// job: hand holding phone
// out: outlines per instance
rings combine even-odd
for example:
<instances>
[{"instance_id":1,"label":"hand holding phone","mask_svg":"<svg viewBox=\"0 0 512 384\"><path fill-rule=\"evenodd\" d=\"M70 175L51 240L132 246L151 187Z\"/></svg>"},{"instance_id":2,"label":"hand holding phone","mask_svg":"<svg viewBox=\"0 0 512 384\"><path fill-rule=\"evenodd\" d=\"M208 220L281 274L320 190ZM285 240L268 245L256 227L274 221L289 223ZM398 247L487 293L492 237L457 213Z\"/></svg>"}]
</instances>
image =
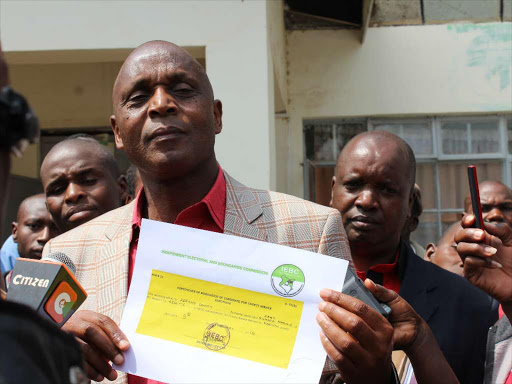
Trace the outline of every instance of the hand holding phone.
<instances>
[{"instance_id":1,"label":"hand holding phone","mask_svg":"<svg viewBox=\"0 0 512 384\"><path fill-rule=\"evenodd\" d=\"M342 293L349 295L360 300L375 310L386 318L391 314L391 309L388 305L384 303L380 303L366 287L361 279L348 267L343 288Z\"/></svg>"}]
</instances>

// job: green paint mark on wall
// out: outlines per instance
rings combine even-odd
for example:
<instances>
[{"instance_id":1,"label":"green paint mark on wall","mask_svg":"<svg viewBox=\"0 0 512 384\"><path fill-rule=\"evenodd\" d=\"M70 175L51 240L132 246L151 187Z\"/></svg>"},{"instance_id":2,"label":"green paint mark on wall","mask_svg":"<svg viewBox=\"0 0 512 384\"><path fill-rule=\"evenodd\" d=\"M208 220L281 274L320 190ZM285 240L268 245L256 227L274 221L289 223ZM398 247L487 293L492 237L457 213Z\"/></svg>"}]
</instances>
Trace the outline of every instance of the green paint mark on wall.
<instances>
[{"instance_id":1,"label":"green paint mark on wall","mask_svg":"<svg viewBox=\"0 0 512 384\"><path fill-rule=\"evenodd\" d=\"M500 89L503 90L511 84L512 62L512 23L493 23L491 24L456 24L447 26L447 30L458 34L472 33L474 37L469 47L466 52L467 55L466 60L467 65L471 67L483 67L487 68L487 77L489 80L495 76L499 77Z\"/></svg>"}]
</instances>

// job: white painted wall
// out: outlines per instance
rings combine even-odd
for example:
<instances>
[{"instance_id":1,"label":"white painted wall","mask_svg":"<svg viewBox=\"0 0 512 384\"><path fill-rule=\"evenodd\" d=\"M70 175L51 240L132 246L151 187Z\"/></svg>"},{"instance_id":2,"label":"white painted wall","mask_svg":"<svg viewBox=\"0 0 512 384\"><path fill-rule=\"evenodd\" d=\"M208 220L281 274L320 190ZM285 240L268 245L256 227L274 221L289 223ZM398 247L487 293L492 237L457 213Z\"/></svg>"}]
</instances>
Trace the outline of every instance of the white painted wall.
<instances>
[{"instance_id":1,"label":"white painted wall","mask_svg":"<svg viewBox=\"0 0 512 384\"><path fill-rule=\"evenodd\" d=\"M303 119L334 117L420 115L487 113L512 111L512 23L490 23L486 24L468 24L369 28L363 46L359 41L360 32L348 30L328 31L294 31L287 34L288 63L289 129L288 139L290 150L287 158L278 158L277 162L288 161L288 181L286 192L303 197L303 177L301 164L303 160L302 141Z\"/></svg>"},{"instance_id":2,"label":"white painted wall","mask_svg":"<svg viewBox=\"0 0 512 384\"><path fill-rule=\"evenodd\" d=\"M183 46L205 46L206 67L217 98L222 99L224 108L224 130L217 138L216 151L219 161L226 170L241 181L254 187L267 188L271 187L271 159L275 152L271 150L269 122L274 112L269 100L273 78L269 78L269 45L267 37L266 5L264 1L47 1L4 1L0 1L0 32L3 48L6 52L21 51L132 48L148 40L159 39L167 40Z\"/></svg>"}]
</instances>

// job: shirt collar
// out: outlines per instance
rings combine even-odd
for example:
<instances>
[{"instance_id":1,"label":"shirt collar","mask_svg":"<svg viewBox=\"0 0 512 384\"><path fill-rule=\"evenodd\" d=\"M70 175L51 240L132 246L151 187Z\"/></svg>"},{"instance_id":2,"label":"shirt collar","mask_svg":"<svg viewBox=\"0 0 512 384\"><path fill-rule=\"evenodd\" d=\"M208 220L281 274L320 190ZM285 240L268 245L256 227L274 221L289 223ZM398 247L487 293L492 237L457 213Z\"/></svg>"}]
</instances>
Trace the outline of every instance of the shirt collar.
<instances>
[{"instance_id":1,"label":"shirt collar","mask_svg":"<svg viewBox=\"0 0 512 384\"><path fill-rule=\"evenodd\" d=\"M204 203L207 207L209 212L216 224L223 232L225 219L226 199L226 184L224 174L219 164L218 169L218 174L214 184L206 196L199 202L183 210L178 216L187 209ZM145 198L144 187L142 187L135 198L134 208L132 218L132 229L140 229L142 218L142 213L147 203Z\"/></svg>"},{"instance_id":2,"label":"shirt collar","mask_svg":"<svg viewBox=\"0 0 512 384\"><path fill-rule=\"evenodd\" d=\"M380 273L385 274L394 271L397 267L399 259L400 249L401 248L399 248L396 253L395 258L393 263L387 264L378 264L373 266L369 268L369 270Z\"/></svg>"}]
</instances>

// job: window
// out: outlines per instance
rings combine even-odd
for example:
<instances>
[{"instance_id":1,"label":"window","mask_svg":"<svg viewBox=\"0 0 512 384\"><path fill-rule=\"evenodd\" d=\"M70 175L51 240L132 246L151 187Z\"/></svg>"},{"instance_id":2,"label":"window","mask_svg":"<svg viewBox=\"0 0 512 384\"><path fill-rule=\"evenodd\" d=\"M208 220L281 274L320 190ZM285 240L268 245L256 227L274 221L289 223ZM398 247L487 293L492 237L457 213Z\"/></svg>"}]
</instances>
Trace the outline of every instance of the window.
<instances>
[{"instance_id":1,"label":"window","mask_svg":"<svg viewBox=\"0 0 512 384\"><path fill-rule=\"evenodd\" d=\"M304 177L306 188L306 198L323 205L329 205L331 194L331 182L334 172L337 156L345 144L353 137L362 132L366 131L366 121L347 121L341 120L337 122L331 122L309 123L304 126L304 139L305 150Z\"/></svg>"},{"instance_id":2,"label":"window","mask_svg":"<svg viewBox=\"0 0 512 384\"><path fill-rule=\"evenodd\" d=\"M403 138L412 148L417 159L416 180L422 191L423 212L418 229L412 234L412 238L424 246L430 242L435 242L449 225L459 220L464 209L464 200L468 190L466 166L471 163L476 165L480 182L489 179L501 180L510 186L512 179L512 115L502 116L401 119L369 119L352 122L347 120L331 121L327 124L319 122L307 122L304 127L305 157L305 197L321 204L329 204L331 181L337 155L347 141L358 133L368 130L386 130ZM316 148L321 148L325 151L317 155ZM321 135L317 130L320 126L324 127Z\"/></svg>"}]
</instances>

